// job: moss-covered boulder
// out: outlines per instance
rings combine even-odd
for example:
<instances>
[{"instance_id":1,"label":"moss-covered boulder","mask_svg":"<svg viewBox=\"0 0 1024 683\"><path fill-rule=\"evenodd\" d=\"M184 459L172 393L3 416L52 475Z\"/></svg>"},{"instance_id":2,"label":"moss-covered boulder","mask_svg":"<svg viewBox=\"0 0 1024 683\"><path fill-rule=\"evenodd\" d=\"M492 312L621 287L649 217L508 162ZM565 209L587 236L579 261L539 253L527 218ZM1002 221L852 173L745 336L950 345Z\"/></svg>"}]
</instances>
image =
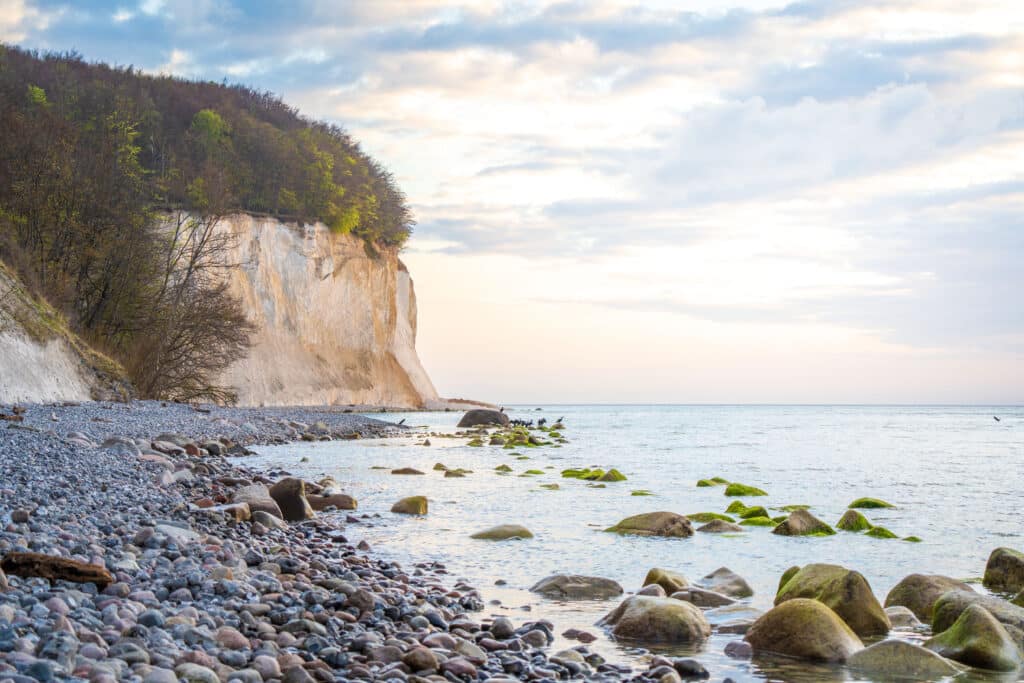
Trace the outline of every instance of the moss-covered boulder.
<instances>
[{"instance_id":1,"label":"moss-covered boulder","mask_svg":"<svg viewBox=\"0 0 1024 683\"><path fill-rule=\"evenodd\" d=\"M738 599L749 597L753 595L753 590L745 579L726 567L721 567L695 582L700 587Z\"/></svg>"},{"instance_id":2,"label":"moss-covered boulder","mask_svg":"<svg viewBox=\"0 0 1024 683\"><path fill-rule=\"evenodd\" d=\"M520 525L508 524L493 527L476 533L470 536L474 539L493 540L526 539L533 538L533 534L528 529Z\"/></svg>"},{"instance_id":3,"label":"moss-covered boulder","mask_svg":"<svg viewBox=\"0 0 1024 683\"><path fill-rule=\"evenodd\" d=\"M853 509L857 508L864 509L895 508L896 507L892 504L880 499L868 497L862 497L851 502L848 506L848 508Z\"/></svg>"},{"instance_id":4,"label":"moss-covered boulder","mask_svg":"<svg viewBox=\"0 0 1024 683\"><path fill-rule=\"evenodd\" d=\"M811 506L804 504L789 504L791 505L786 505L775 508L772 508L786 513L790 513L799 510L808 510Z\"/></svg>"},{"instance_id":5,"label":"moss-covered boulder","mask_svg":"<svg viewBox=\"0 0 1024 683\"><path fill-rule=\"evenodd\" d=\"M857 510L853 509L848 509L836 524L836 528L845 531L856 532L865 531L874 527L865 516Z\"/></svg>"},{"instance_id":6,"label":"moss-covered boulder","mask_svg":"<svg viewBox=\"0 0 1024 683\"><path fill-rule=\"evenodd\" d=\"M747 506L741 501L737 500L736 501L732 501L726 509L726 514L734 514L738 515L747 510Z\"/></svg>"},{"instance_id":7,"label":"moss-covered boulder","mask_svg":"<svg viewBox=\"0 0 1024 683\"><path fill-rule=\"evenodd\" d=\"M804 598L813 599L825 604L843 619L857 635L862 637L883 635L889 631L890 623L882 607L875 597L868 582L860 573L838 565L824 564L811 564L803 567L784 584L775 598L775 604L780 605L789 600Z\"/></svg>"},{"instance_id":8,"label":"moss-covered boulder","mask_svg":"<svg viewBox=\"0 0 1024 683\"><path fill-rule=\"evenodd\" d=\"M946 593L953 590L960 590L974 593L973 589L967 584L951 577L938 575L911 574L904 578L892 588L886 597L884 607L902 606L910 609L917 618L923 622L930 623L932 619L933 608L937 600Z\"/></svg>"},{"instance_id":9,"label":"moss-covered boulder","mask_svg":"<svg viewBox=\"0 0 1024 683\"><path fill-rule=\"evenodd\" d=\"M767 496L768 493L759 488L734 482L727 485L724 493L727 496Z\"/></svg>"},{"instance_id":10,"label":"moss-covered boulder","mask_svg":"<svg viewBox=\"0 0 1024 683\"><path fill-rule=\"evenodd\" d=\"M779 535L792 536L823 536L832 535L836 533L829 525L816 517L806 510L798 510L793 512L782 522L775 527L772 533Z\"/></svg>"},{"instance_id":11,"label":"moss-covered boulder","mask_svg":"<svg viewBox=\"0 0 1024 683\"><path fill-rule=\"evenodd\" d=\"M513 470L509 465L505 464L501 464L494 468L496 472L503 473L509 473L513 471Z\"/></svg>"},{"instance_id":12,"label":"moss-covered boulder","mask_svg":"<svg viewBox=\"0 0 1024 683\"><path fill-rule=\"evenodd\" d=\"M939 633L950 628L967 608L976 604L983 607L999 621L1011 629L1011 635L1020 639L1020 645L1024 645L1024 609L1003 599L970 591L955 589L943 594L935 601L932 614L932 628L934 633Z\"/></svg>"},{"instance_id":13,"label":"moss-covered boulder","mask_svg":"<svg viewBox=\"0 0 1024 683\"><path fill-rule=\"evenodd\" d=\"M659 511L631 516L608 528L604 531L615 533L648 536L679 537L691 537L694 532L690 521L685 517L676 513L664 511Z\"/></svg>"},{"instance_id":14,"label":"moss-covered boulder","mask_svg":"<svg viewBox=\"0 0 1024 683\"><path fill-rule=\"evenodd\" d=\"M739 514L739 518L746 519L757 517L769 517L767 510L762 506L752 506L747 508L741 513Z\"/></svg>"},{"instance_id":15,"label":"moss-covered boulder","mask_svg":"<svg viewBox=\"0 0 1024 683\"><path fill-rule=\"evenodd\" d=\"M623 594L623 587L613 580L599 577L560 574L547 577L543 579L530 588L531 592L537 593L549 598L567 600L585 600L606 599Z\"/></svg>"},{"instance_id":16,"label":"moss-covered boulder","mask_svg":"<svg viewBox=\"0 0 1024 683\"><path fill-rule=\"evenodd\" d=\"M977 604L972 604L965 609L958 618L949 628L933 637L924 643L925 647L943 656L977 668L1005 672L1017 670L1021 664L1021 657L1019 649L1003 624L984 608Z\"/></svg>"},{"instance_id":17,"label":"moss-covered boulder","mask_svg":"<svg viewBox=\"0 0 1024 683\"><path fill-rule=\"evenodd\" d=\"M631 491L631 496L651 496L656 495L649 490L645 489L639 489Z\"/></svg>"},{"instance_id":18,"label":"moss-covered boulder","mask_svg":"<svg viewBox=\"0 0 1024 683\"><path fill-rule=\"evenodd\" d=\"M754 516L756 517L745 518L740 521L740 525L747 526L753 526L774 527L776 526L776 522L770 518L762 516Z\"/></svg>"},{"instance_id":19,"label":"moss-covered boulder","mask_svg":"<svg viewBox=\"0 0 1024 683\"><path fill-rule=\"evenodd\" d=\"M777 596L788 581L800 571L800 566L792 566L785 570L780 577L777 589Z\"/></svg>"},{"instance_id":20,"label":"moss-covered boulder","mask_svg":"<svg viewBox=\"0 0 1024 683\"><path fill-rule=\"evenodd\" d=\"M742 526L719 519L715 519L697 528L696 531L704 533L726 533L741 532L745 531Z\"/></svg>"},{"instance_id":21,"label":"moss-covered boulder","mask_svg":"<svg viewBox=\"0 0 1024 683\"><path fill-rule=\"evenodd\" d=\"M778 605L760 617L751 625L744 638L756 652L780 655L814 661L842 663L863 647L860 639L838 615L819 601L801 598L787 601Z\"/></svg>"},{"instance_id":22,"label":"moss-covered boulder","mask_svg":"<svg viewBox=\"0 0 1024 683\"><path fill-rule=\"evenodd\" d=\"M705 589L693 586L690 586L679 591L673 593L669 596L671 599L682 600L691 603L700 608L715 608L735 604L737 601L729 596Z\"/></svg>"},{"instance_id":23,"label":"moss-covered boulder","mask_svg":"<svg viewBox=\"0 0 1024 683\"><path fill-rule=\"evenodd\" d=\"M628 478L616 469L612 468L601 476L597 481L606 482L613 482L626 481Z\"/></svg>"},{"instance_id":24,"label":"moss-covered boulder","mask_svg":"<svg viewBox=\"0 0 1024 683\"><path fill-rule=\"evenodd\" d=\"M919 537L914 535L910 535L900 539L906 542L917 543L921 543L922 539Z\"/></svg>"},{"instance_id":25,"label":"moss-covered boulder","mask_svg":"<svg viewBox=\"0 0 1024 683\"><path fill-rule=\"evenodd\" d=\"M412 496L401 499L392 506L391 512L400 514L421 515L427 514L428 510L428 502L426 496Z\"/></svg>"},{"instance_id":26,"label":"moss-covered boulder","mask_svg":"<svg viewBox=\"0 0 1024 683\"><path fill-rule=\"evenodd\" d=\"M719 520L732 523L735 519L726 514L711 512L699 512L685 515L687 518L696 523L707 523L715 520Z\"/></svg>"},{"instance_id":27,"label":"moss-covered boulder","mask_svg":"<svg viewBox=\"0 0 1024 683\"><path fill-rule=\"evenodd\" d=\"M1003 592L1017 592L1024 589L1024 554L1011 548L1001 547L992 551L987 562L983 579L983 585L988 588Z\"/></svg>"},{"instance_id":28,"label":"moss-covered boulder","mask_svg":"<svg viewBox=\"0 0 1024 683\"><path fill-rule=\"evenodd\" d=\"M653 568L647 573L642 586L657 585L661 586L665 590L666 594L671 594L689 586L688 580L680 573L659 568Z\"/></svg>"},{"instance_id":29,"label":"moss-covered boulder","mask_svg":"<svg viewBox=\"0 0 1024 683\"><path fill-rule=\"evenodd\" d=\"M957 675L965 669L961 666L919 645L897 640L888 640L870 646L851 655L847 661L847 666L871 679L880 680L902 679L915 680L936 680Z\"/></svg>"},{"instance_id":30,"label":"moss-covered boulder","mask_svg":"<svg viewBox=\"0 0 1024 683\"><path fill-rule=\"evenodd\" d=\"M723 485L727 485L731 482L721 477L715 477L708 479L699 479L696 485L698 487L711 487Z\"/></svg>"},{"instance_id":31,"label":"moss-covered boulder","mask_svg":"<svg viewBox=\"0 0 1024 683\"><path fill-rule=\"evenodd\" d=\"M881 526L874 526L869 530L867 531L866 535L874 538L885 539L890 539L899 538L898 535L885 527Z\"/></svg>"},{"instance_id":32,"label":"moss-covered boulder","mask_svg":"<svg viewBox=\"0 0 1024 683\"><path fill-rule=\"evenodd\" d=\"M711 628L700 609L691 603L667 598L643 596L632 596L623 601L619 606L600 621L599 625L612 627L612 634L618 638L651 643L696 644L702 643L710 636Z\"/></svg>"}]
</instances>

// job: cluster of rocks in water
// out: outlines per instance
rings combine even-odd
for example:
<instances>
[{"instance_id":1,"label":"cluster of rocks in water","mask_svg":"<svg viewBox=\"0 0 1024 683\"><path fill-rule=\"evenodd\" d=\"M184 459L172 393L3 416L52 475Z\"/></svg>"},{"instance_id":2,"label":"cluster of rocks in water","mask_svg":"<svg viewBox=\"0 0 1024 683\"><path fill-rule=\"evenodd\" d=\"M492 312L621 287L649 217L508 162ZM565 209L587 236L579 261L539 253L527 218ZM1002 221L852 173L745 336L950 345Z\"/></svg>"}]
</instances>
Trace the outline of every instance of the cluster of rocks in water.
<instances>
[{"instance_id":1,"label":"cluster of rocks in water","mask_svg":"<svg viewBox=\"0 0 1024 683\"><path fill-rule=\"evenodd\" d=\"M672 683L711 675L696 659L651 656L644 672L607 661L587 647L599 636L575 628L560 634L580 645L551 653L556 626L540 619L516 625L506 617L474 617L484 607L479 591L450 577L442 564L425 562L406 569L348 541L349 528L373 522L373 515L356 515L357 502L330 479L310 483L281 472L273 476L247 469L227 456L244 455L253 444L309 438L348 438L386 434L393 426L335 412L239 411L135 403L127 408L102 406L32 407L0 445L0 681L64 680L216 683L225 681L305 683L348 680L453 681L590 679L603 680L641 679ZM813 564L785 572L772 609L762 615L748 604L753 590L741 577L724 567L692 584L679 572L657 568L648 572L642 589L629 596L615 580L562 574L539 581L531 590L553 600L621 600L599 623L612 637L634 645L701 644L713 633L736 634L725 653L734 658L781 656L844 664L869 676L935 678L952 675L969 666L1000 671L1018 670L1024 645L1024 597L984 595L948 576L910 575L894 588L881 607L863 575L840 566ZM1024 590L1024 554L998 548L989 559L984 585L1006 595ZM694 533L689 518L672 513L653 513L621 522L615 531L680 537ZM529 530L509 524L476 535L487 540L529 537ZM395 504L394 513L426 514L427 499L417 496ZM933 635L921 645L883 637L892 630Z\"/></svg>"}]
</instances>

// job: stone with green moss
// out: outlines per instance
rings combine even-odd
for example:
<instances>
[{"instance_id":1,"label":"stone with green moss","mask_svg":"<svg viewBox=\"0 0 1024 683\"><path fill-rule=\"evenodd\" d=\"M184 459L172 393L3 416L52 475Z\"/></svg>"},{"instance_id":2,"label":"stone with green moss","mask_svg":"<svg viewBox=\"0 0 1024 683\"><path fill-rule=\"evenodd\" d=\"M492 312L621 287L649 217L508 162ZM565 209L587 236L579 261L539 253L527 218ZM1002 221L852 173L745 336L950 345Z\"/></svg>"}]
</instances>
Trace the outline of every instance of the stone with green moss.
<instances>
[{"instance_id":1,"label":"stone with green moss","mask_svg":"<svg viewBox=\"0 0 1024 683\"><path fill-rule=\"evenodd\" d=\"M775 604L779 605L789 600L800 598L814 599L826 605L848 624L851 629L860 637L883 635L890 630L890 621L873 593L867 580L860 573L838 565L826 564L810 564L801 568L782 586L775 599Z\"/></svg>"},{"instance_id":2,"label":"stone with green moss","mask_svg":"<svg viewBox=\"0 0 1024 683\"><path fill-rule=\"evenodd\" d=\"M714 482L709 479L700 479L696 484L697 487L711 487L719 485L717 482Z\"/></svg>"},{"instance_id":3,"label":"stone with green moss","mask_svg":"<svg viewBox=\"0 0 1024 683\"><path fill-rule=\"evenodd\" d=\"M654 495L651 491L644 489L640 489L631 491L631 496L652 496Z\"/></svg>"},{"instance_id":4,"label":"stone with green moss","mask_svg":"<svg viewBox=\"0 0 1024 683\"><path fill-rule=\"evenodd\" d=\"M799 510L809 510L811 506L804 504L792 504L774 508L772 508L783 512L790 513Z\"/></svg>"},{"instance_id":5,"label":"stone with green moss","mask_svg":"<svg viewBox=\"0 0 1024 683\"><path fill-rule=\"evenodd\" d=\"M910 536L905 537L901 540L908 542L917 543L923 542L921 538L917 536L912 535Z\"/></svg>"},{"instance_id":6,"label":"stone with green moss","mask_svg":"<svg viewBox=\"0 0 1024 683\"><path fill-rule=\"evenodd\" d=\"M1021 655L1012 637L1003 624L987 610L979 604L970 604L950 627L925 642L925 647L947 658L981 669L1006 672L1015 671L1021 666Z\"/></svg>"},{"instance_id":7,"label":"stone with green moss","mask_svg":"<svg viewBox=\"0 0 1024 683\"><path fill-rule=\"evenodd\" d=\"M559 490L560 488L559 484L555 483L550 483L546 484L541 484L539 487L548 490Z\"/></svg>"},{"instance_id":8,"label":"stone with green moss","mask_svg":"<svg viewBox=\"0 0 1024 683\"><path fill-rule=\"evenodd\" d=\"M694 532L690 520L683 516L672 512L660 511L631 516L604 530L608 532L646 536L687 537L692 536Z\"/></svg>"},{"instance_id":9,"label":"stone with green moss","mask_svg":"<svg viewBox=\"0 0 1024 683\"><path fill-rule=\"evenodd\" d=\"M777 523L770 518L761 516L742 519L739 524L745 526L753 526L774 527Z\"/></svg>"},{"instance_id":10,"label":"stone with green moss","mask_svg":"<svg viewBox=\"0 0 1024 683\"><path fill-rule=\"evenodd\" d=\"M502 464L496 467L495 466L495 471L503 473L509 473L513 471L511 467L506 464Z\"/></svg>"},{"instance_id":11,"label":"stone with green moss","mask_svg":"<svg viewBox=\"0 0 1024 683\"><path fill-rule=\"evenodd\" d=\"M542 475L545 473L541 470L534 469L530 469L525 471L523 474L526 475Z\"/></svg>"},{"instance_id":12,"label":"stone with green moss","mask_svg":"<svg viewBox=\"0 0 1024 683\"><path fill-rule=\"evenodd\" d=\"M846 531L857 532L873 529L873 526L862 513L854 509L848 509L842 516L837 523L836 528Z\"/></svg>"},{"instance_id":13,"label":"stone with green moss","mask_svg":"<svg viewBox=\"0 0 1024 683\"><path fill-rule=\"evenodd\" d=\"M607 488L605 483L590 483L586 485L589 488L602 489Z\"/></svg>"},{"instance_id":14,"label":"stone with green moss","mask_svg":"<svg viewBox=\"0 0 1024 683\"><path fill-rule=\"evenodd\" d=\"M711 481L719 484L726 485L730 483L729 480L728 480L718 476L710 478Z\"/></svg>"},{"instance_id":15,"label":"stone with green moss","mask_svg":"<svg viewBox=\"0 0 1024 683\"><path fill-rule=\"evenodd\" d=\"M739 515L740 518L745 519L760 517L769 517L767 510L762 506L751 506L742 511Z\"/></svg>"},{"instance_id":16,"label":"stone with green moss","mask_svg":"<svg viewBox=\"0 0 1024 683\"><path fill-rule=\"evenodd\" d=\"M725 512L731 514L740 514L748 508L742 501L736 500L738 501L734 501L727 507Z\"/></svg>"},{"instance_id":17,"label":"stone with green moss","mask_svg":"<svg viewBox=\"0 0 1024 683\"><path fill-rule=\"evenodd\" d=\"M788 519L788 515L778 515L771 518L776 524L780 524Z\"/></svg>"},{"instance_id":18,"label":"stone with green moss","mask_svg":"<svg viewBox=\"0 0 1024 683\"><path fill-rule=\"evenodd\" d=\"M467 443L468 446L475 447L480 447L484 445L482 440L478 438L474 438Z\"/></svg>"},{"instance_id":19,"label":"stone with green moss","mask_svg":"<svg viewBox=\"0 0 1024 683\"><path fill-rule=\"evenodd\" d=\"M428 511L428 502L426 497L422 496L412 496L400 500L392 506L391 511L395 513L414 515L425 515Z\"/></svg>"},{"instance_id":20,"label":"stone with green moss","mask_svg":"<svg viewBox=\"0 0 1024 683\"><path fill-rule=\"evenodd\" d=\"M627 480L626 476L614 468L612 468L600 477L598 481L607 482L618 482Z\"/></svg>"},{"instance_id":21,"label":"stone with green moss","mask_svg":"<svg viewBox=\"0 0 1024 683\"><path fill-rule=\"evenodd\" d=\"M764 490L751 486L738 483L730 483L725 490L725 496L767 496L768 494Z\"/></svg>"},{"instance_id":22,"label":"stone with green moss","mask_svg":"<svg viewBox=\"0 0 1024 683\"><path fill-rule=\"evenodd\" d=\"M836 533L828 524L812 515L808 510L797 510L792 513L772 530L774 534L788 536L828 536Z\"/></svg>"},{"instance_id":23,"label":"stone with green moss","mask_svg":"<svg viewBox=\"0 0 1024 683\"><path fill-rule=\"evenodd\" d=\"M784 585L795 575L799 572L801 566L792 566L785 570L782 575L781 575L777 590L777 595L782 589Z\"/></svg>"},{"instance_id":24,"label":"stone with green moss","mask_svg":"<svg viewBox=\"0 0 1024 683\"><path fill-rule=\"evenodd\" d=\"M855 500L848 505L848 508L872 509L887 508L892 508L896 507L892 504L880 499L868 497L863 497Z\"/></svg>"},{"instance_id":25,"label":"stone with green moss","mask_svg":"<svg viewBox=\"0 0 1024 683\"><path fill-rule=\"evenodd\" d=\"M898 538L897 534L882 526L874 526L865 534L868 536L881 539L887 539Z\"/></svg>"},{"instance_id":26,"label":"stone with green moss","mask_svg":"<svg viewBox=\"0 0 1024 683\"><path fill-rule=\"evenodd\" d=\"M734 518L726 514L711 512L699 512L685 515L687 518L694 522L701 523L707 523L714 520L719 520L732 523L736 521Z\"/></svg>"}]
</instances>

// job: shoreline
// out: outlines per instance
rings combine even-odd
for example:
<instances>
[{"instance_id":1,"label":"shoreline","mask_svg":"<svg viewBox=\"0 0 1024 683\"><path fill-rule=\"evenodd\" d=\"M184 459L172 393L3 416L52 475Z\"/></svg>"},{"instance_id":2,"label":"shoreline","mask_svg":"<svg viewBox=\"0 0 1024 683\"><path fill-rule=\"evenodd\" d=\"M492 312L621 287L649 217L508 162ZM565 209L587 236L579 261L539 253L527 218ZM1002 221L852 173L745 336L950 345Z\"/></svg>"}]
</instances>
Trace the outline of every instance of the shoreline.
<instances>
[{"instance_id":1,"label":"shoreline","mask_svg":"<svg viewBox=\"0 0 1024 683\"><path fill-rule=\"evenodd\" d=\"M198 447L240 453L248 446L314 440L388 436L404 431L402 427L332 408L227 408L138 402L127 404L28 405L21 421L9 421L0 453L3 482L0 497L5 526L0 538L0 552L29 551L106 566L111 580L98 594L89 593L92 586L8 575L9 587L0 597L0 679L29 680L84 678L98 683L134 677L147 682L242 680L282 680L291 683L343 680L454 680L591 677L611 681L631 674L628 668L604 663L580 646L575 657L548 655L554 624L528 621L514 626L507 618L474 619L484 605L476 588L452 580L440 563L421 563L405 568L377 556L365 542L355 546L345 537L345 528L363 523L367 513L354 511L320 512L312 519L286 524L244 520L260 513L224 505L242 485L273 481L238 458L199 452Z\"/></svg>"}]
</instances>

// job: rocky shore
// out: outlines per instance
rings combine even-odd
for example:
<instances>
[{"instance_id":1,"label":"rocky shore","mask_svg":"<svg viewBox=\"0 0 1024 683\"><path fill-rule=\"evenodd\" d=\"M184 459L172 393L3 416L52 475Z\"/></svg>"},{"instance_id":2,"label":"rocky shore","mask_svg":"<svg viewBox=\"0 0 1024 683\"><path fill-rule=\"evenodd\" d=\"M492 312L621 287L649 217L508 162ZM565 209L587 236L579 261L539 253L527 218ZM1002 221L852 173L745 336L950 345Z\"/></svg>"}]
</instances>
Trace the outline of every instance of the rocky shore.
<instances>
[{"instance_id":1,"label":"rocky shore","mask_svg":"<svg viewBox=\"0 0 1024 683\"><path fill-rule=\"evenodd\" d=\"M346 537L346 527L362 524L367 516L330 507L289 523L265 511L256 490L275 482L243 465L247 446L301 439L362 438L394 433L396 426L335 410L210 408L147 402L131 404L36 405L17 412L7 408L0 450L0 555L7 570L0 593L0 681L61 680L173 682L280 681L291 683L352 680L447 681L586 678L609 681L631 675L628 668L607 664L584 647L548 654L554 626L543 621L514 624L504 617L484 621L473 616L484 606L475 588L452 580L439 563L404 567L375 557L367 545L354 546ZM239 491L248 491L253 504L236 502ZM291 516L282 497L282 516Z\"/></svg>"}]
</instances>

